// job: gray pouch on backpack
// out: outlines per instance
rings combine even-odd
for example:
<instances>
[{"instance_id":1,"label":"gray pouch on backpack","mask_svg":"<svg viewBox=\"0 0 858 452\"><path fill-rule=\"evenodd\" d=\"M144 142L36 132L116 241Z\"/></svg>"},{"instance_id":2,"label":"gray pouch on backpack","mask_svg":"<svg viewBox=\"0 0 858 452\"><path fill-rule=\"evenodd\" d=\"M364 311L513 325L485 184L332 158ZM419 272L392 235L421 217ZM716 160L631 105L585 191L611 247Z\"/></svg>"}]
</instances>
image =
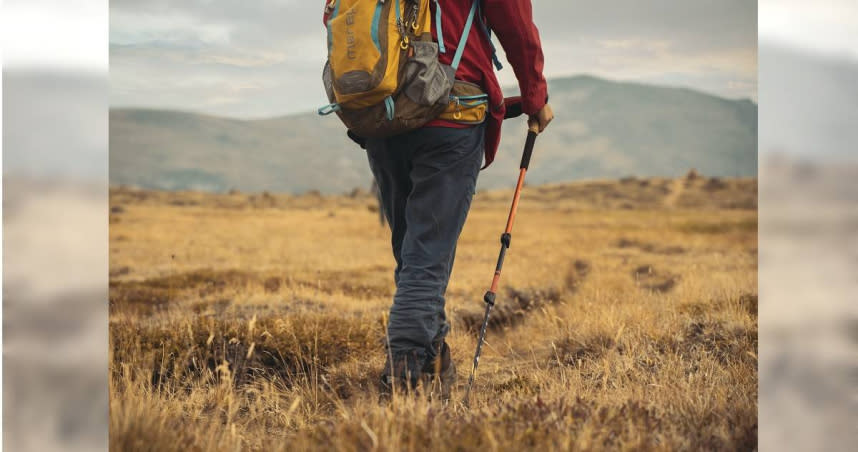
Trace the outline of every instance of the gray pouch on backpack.
<instances>
[{"instance_id":1,"label":"gray pouch on backpack","mask_svg":"<svg viewBox=\"0 0 858 452\"><path fill-rule=\"evenodd\" d=\"M452 67L440 63L438 59L439 46L435 42L417 41L413 43L414 54L406 63L404 69L404 93L412 101L418 104L426 106L449 102L449 95L453 85L455 75L455 71Z\"/></svg>"}]
</instances>

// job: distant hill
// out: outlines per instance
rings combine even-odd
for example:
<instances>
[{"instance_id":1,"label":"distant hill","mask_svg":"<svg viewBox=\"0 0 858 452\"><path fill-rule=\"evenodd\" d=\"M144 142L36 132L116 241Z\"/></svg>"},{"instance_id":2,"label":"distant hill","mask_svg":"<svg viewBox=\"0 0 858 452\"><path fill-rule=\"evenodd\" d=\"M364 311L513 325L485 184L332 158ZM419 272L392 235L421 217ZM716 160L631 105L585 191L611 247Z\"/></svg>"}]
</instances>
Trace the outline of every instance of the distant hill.
<instances>
[{"instance_id":1,"label":"distant hill","mask_svg":"<svg viewBox=\"0 0 858 452\"><path fill-rule=\"evenodd\" d=\"M665 87L605 80L587 75L550 80L551 102L557 117L547 132L539 138L528 179L530 184L628 176L680 176L692 167L709 176L755 176L757 171L757 105L749 100L730 100L684 88ZM364 152L346 138L342 124L334 117L319 118L314 112L261 120L237 120L184 112L135 109L112 109L110 113L110 182L156 189L222 191L237 189L243 191L303 192L311 189L333 194L369 185L371 178ZM507 121L497 161L480 175L480 188L506 187L514 183L525 131L523 119Z\"/></svg>"}]
</instances>

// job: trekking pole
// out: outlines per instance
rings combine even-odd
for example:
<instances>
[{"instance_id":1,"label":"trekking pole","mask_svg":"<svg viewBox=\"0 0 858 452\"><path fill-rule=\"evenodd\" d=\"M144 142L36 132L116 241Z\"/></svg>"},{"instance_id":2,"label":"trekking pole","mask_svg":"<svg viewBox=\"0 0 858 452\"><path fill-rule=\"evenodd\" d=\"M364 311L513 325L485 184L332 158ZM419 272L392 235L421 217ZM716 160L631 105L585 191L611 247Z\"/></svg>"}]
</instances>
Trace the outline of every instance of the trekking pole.
<instances>
[{"instance_id":1,"label":"trekking pole","mask_svg":"<svg viewBox=\"0 0 858 452\"><path fill-rule=\"evenodd\" d=\"M485 294L483 300L486 304L485 312L473 361L473 365L466 388L464 406L469 407L469 398L479 361L482 346L484 342L490 314L494 306L502 268L506 252L510 245L511 233L517 210L521 192L536 138L538 133L535 125L529 129L520 166L520 172L508 218L505 230L501 237L501 246L493 279L490 288Z\"/></svg>"}]
</instances>

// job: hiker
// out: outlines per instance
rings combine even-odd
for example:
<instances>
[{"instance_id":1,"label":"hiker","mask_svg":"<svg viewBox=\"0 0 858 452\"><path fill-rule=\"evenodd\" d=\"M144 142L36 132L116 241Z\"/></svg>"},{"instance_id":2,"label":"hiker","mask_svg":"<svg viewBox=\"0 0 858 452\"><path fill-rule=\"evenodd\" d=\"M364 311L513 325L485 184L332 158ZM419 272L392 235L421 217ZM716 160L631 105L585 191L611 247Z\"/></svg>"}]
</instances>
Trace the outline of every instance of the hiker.
<instances>
[{"instance_id":1,"label":"hiker","mask_svg":"<svg viewBox=\"0 0 858 452\"><path fill-rule=\"evenodd\" d=\"M470 207L480 169L492 164L499 144L501 125L508 106L529 115L528 124L542 132L554 117L547 100L547 83L542 73L543 55L530 0L396 0L384 2L352 0L329 0L323 18L328 28L329 61L325 69L325 83L331 105L321 108L319 114L337 113L348 127L349 136L364 147L381 195L384 213L391 228L396 289L387 324L388 358L382 373L382 390L389 391L392 384L402 388L416 388L418 383L438 376L445 399L457 375L445 337L451 329L445 314L445 293L452 269L458 239ZM406 118L417 98L430 96L436 89L411 85L382 99L360 103L346 93L351 87L379 80L350 69L357 59L394 49L387 57L396 56L420 63L400 70L423 70L407 80L441 80L446 72L452 85L418 128L411 128L419 121ZM505 100L492 66L500 68L490 37L495 33L518 80L522 97ZM354 36L363 19L371 22L372 41ZM404 20L386 21L376 19L393 13ZM378 69L374 61L367 71Z\"/></svg>"}]
</instances>

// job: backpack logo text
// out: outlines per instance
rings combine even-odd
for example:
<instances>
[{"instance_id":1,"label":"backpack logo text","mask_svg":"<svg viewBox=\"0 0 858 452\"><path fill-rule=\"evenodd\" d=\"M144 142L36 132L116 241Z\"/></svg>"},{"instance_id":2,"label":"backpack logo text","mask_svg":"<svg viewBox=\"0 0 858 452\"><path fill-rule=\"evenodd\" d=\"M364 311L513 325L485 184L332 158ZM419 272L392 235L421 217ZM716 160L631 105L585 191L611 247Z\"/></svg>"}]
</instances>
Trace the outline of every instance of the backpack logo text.
<instances>
[{"instance_id":1,"label":"backpack logo text","mask_svg":"<svg viewBox=\"0 0 858 452\"><path fill-rule=\"evenodd\" d=\"M355 50L356 44L356 40L354 32L352 27L355 22L355 10L351 10L347 12L345 19L347 27L346 28L347 57L352 60L356 59L357 55Z\"/></svg>"}]
</instances>

